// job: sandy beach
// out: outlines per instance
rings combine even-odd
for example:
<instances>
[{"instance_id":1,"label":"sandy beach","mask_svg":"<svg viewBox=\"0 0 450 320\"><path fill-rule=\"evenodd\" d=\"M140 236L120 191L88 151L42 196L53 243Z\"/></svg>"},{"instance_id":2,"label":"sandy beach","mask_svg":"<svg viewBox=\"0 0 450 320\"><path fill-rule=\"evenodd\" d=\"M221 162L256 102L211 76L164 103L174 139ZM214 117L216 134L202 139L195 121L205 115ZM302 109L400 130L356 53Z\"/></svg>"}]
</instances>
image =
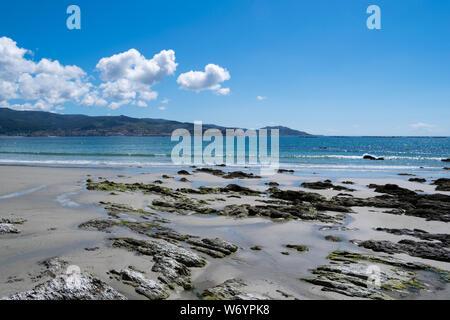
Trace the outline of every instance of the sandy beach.
<instances>
[{"instance_id":1,"label":"sandy beach","mask_svg":"<svg viewBox=\"0 0 450 320\"><path fill-rule=\"evenodd\" d=\"M226 176L232 169L215 167L216 173L185 167L185 172L177 170L132 174L103 169L85 169L3 166L0 170L0 215L4 229L0 236L0 297L43 298L65 294L48 285L54 279L68 279L74 266L81 279L100 280L95 292L89 292L89 287L71 288L70 294L91 296L95 298L152 299L353 299L449 299L448 278L450 267L448 244L448 214L432 215L427 218L412 214L401 198L392 198L407 189L417 195L436 194L434 184L409 181L400 175L397 179L334 179L324 186L317 187L314 182L325 181L327 177L312 176L304 177L287 172L268 177L254 177L247 175ZM371 278L366 268L376 265L381 283L371 288L367 283ZM346 203L348 198L384 200L388 205ZM370 184L381 186L394 183L399 188L388 194L376 191ZM442 197L450 197L450 191L440 191ZM438 203L448 205L448 198L444 198ZM396 208L404 212L385 213ZM425 199L431 209L433 199ZM314 183L305 188L301 183Z\"/></svg>"}]
</instances>

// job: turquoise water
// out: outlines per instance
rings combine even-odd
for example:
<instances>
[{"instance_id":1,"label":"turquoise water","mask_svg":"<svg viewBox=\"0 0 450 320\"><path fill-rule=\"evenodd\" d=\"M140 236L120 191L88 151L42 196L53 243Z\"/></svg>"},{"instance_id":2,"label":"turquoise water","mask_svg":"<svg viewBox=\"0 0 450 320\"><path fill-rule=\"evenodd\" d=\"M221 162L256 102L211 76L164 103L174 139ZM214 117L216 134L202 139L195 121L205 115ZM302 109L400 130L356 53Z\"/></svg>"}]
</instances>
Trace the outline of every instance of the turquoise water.
<instances>
[{"instance_id":1,"label":"turquoise water","mask_svg":"<svg viewBox=\"0 0 450 320\"><path fill-rule=\"evenodd\" d=\"M281 167L291 168L302 171L314 172L318 170L364 172L385 172L396 171L409 172L413 171L426 172L439 172L442 176L449 172L442 169L446 164L441 159L450 157L450 137L322 137L312 138L280 137L279 148ZM172 163L170 157L172 149L178 142L171 142L170 137L47 137L43 138L19 137L0 137L0 164L84 167L99 167L122 168L126 167L143 168L170 167ZM362 160L363 154L369 154L379 157L384 157L384 161ZM210 142L202 142L204 147Z\"/></svg>"}]
</instances>

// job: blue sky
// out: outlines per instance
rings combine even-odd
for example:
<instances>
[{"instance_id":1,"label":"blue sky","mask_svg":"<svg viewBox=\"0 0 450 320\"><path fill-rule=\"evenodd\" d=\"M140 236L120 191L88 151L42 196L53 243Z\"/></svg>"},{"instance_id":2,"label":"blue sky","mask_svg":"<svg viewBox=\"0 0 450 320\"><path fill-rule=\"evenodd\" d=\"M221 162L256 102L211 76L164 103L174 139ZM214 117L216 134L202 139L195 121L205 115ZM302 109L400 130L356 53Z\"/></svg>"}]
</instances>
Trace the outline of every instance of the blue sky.
<instances>
[{"instance_id":1,"label":"blue sky","mask_svg":"<svg viewBox=\"0 0 450 320\"><path fill-rule=\"evenodd\" d=\"M19 1L0 3L0 37L6 37L16 42L18 47L33 51L25 57L37 63L42 59L58 60L61 65L75 65L85 72L85 78L94 88L101 85L105 75L97 68L98 60L135 49L148 60L163 50L174 50L176 70L151 84L151 92L157 92L159 98L146 101L146 108L129 103L112 110L109 103L102 106L85 106L76 99L68 99L51 110L62 113L81 113L91 115L126 115L136 117L162 118L183 121L201 120L205 123L253 128L277 124L317 134L340 135L450 135L450 2L418 0L370 1L231 0L217 1L91 1ZM229 95L218 94L218 89L192 90L180 88L179 76L190 71L204 71L207 64L218 66L220 75L227 71L230 79L219 82L219 88L229 88ZM366 26L366 8L373 3L381 8L382 30L369 30ZM66 7L76 3L81 9L81 30L68 30L66 26ZM8 103L22 105L29 101L20 95Z\"/></svg>"}]
</instances>

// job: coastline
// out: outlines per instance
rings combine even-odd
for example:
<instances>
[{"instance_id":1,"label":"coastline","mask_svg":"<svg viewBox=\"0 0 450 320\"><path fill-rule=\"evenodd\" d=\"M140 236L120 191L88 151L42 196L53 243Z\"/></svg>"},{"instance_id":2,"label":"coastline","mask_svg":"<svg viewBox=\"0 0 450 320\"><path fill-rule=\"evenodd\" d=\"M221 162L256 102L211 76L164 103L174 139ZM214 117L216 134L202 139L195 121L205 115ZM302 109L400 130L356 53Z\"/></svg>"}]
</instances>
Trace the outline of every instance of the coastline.
<instances>
[{"instance_id":1,"label":"coastline","mask_svg":"<svg viewBox=\"0 0 450 320\"><path fill-rule=\"evenodd\" d=\"M428 220L420 217L383 213L384 208L366 207L351 207L351 212L343 213L330 210L321 211L321 220L282 218L236 216L221 214L200 214L181 207L173 211L153 206L155 200L171 201L182 195L171 193L180 188L196 190L201 187L222 188L234 184L263 194L249 195L242 192L224 192L200 194L190 193L182 194L185 203L193 200L196 209L204 206L219 212L228 206L277 206L275 199L265 192L271 188L264 183L276 182L280 191L292 190L318 194L328 199L347 192L356 198L368 198L382 195L366 186L370 184L385 185L389 183L410 190L422 190L421 194L442 194L450 196L448 191L437 192L429 180L425 183L407 181L410 176L399 176L395 178L351 178L353 184L341 184L349 178L342 171L339 178L332 177L332 184L354 190L312 189L301 187L300 183L323 181L329 178L324 175L299 175L285 173L265 178L240 178L228 179L205 172L195 172L194 168L169 168L137 172L110 169L60 168L16 166L0 166L1 177L0 196L10 196L1 200L1 217L13 217L27 220L16 226L20 233L1 234L0 268L1 298L29 290L51 279L40 262L53 257L57 257L98 278L128 299L148 299L111 271L127 270L130 265L150 280L160 283L161 274L152 270L155 264L154 257L135 253L131 247L123 248L111 242L110 238L129 238L179 246L204 260L207 265L187 268L192 289L186 290L179 284L165 290L168 299L194 299L206 297L204 293L230 279L240 279L247 285L238 287L247 298L292 299L345 299L352 298L331 290L323 291L317 281L302 281L303 277L313 279L317 269L329 262L327 256L337 250L380 256L387 255L356 245L352 239L397 242L404 239L418 241L415 236L395 234L373 230L379 228L422 230L432 234L446 234L448 222ZM419 290L415 293L405 289L392 293L392 297L449 299L448 284L434 280L427 284L430 290ZM96 190L96 184L90 191L88 179L94 184L109 181L122 185L145 184L164 188L169 194L136 190ZM219 258L210 256L227 250L215 248L212 253L196 244L197 239L213 239L218 238L237 247L236 251ZM450 270L450 263L395 252L392 257L407 262L422 263L440 270ZM150 237L154 232L141 227L148 224L158 231L194 236L188 240L177 240L166 236ZM82 224L93 220L114 221L107 228L100 230L95 224L87 228L79 228ZM302 253L286 248L287 244L304 245L309 249ZM112 211L107 204L114 203L124 206ZM325 240L325 236L340 237L340 242ZM234 172L235 168L216 168L227 172ZM177 174L182 169L188 171L189 175ZM258 245L261 250L251 250Z\"/></svg>"}]
</instances>

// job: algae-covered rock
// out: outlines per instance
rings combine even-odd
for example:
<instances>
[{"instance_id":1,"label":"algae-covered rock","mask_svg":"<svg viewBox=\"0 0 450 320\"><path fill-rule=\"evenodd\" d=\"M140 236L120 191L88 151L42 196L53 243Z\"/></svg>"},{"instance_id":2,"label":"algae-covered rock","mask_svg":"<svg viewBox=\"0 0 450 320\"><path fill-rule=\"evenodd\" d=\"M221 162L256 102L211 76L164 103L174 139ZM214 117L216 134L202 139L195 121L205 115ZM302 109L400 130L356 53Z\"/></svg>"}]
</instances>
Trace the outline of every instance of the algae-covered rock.
<instances>
[{"instance_id":1,"label":"algae-covered rock","mask_svg":"<svg viewBox=\"0 0 450 320\"><path fill-rule=\"evenodd\" d=\"M326 181L308 182L304 182L300 185L305 188L318 190L331 189L338 191L344 191L342 190L349 191L354 191L356 190L352 189L342 186L333 185L331 181L329 180L324 180Z\"/></svg>"},{"instance_id":2,"label":"algae-covered rock","mask_svg":"<svg viewBox=\"0 0 450 320\"><path fill-rule=\"evenodd\" d=\"M308 252L309 250L309 248L307 246L303 245L288 244L287 243L286 248L293 249L299 252Z\"/></svg>"},{"instance_id":3,"label":"algae-covered rock","mask_svg":"<svg viewBox=\"0 0 450 320\"><path fill-rule=\"evenodd\" d=\"M204 300L266 300L269 298L259 295L261 294L254 294L243 291L248 286L243 280L239 279L229 279L221 284L214 287L208 289L204 291L202 295Z\"/></svg>"},{"instance_id":4,"label":"algae-covered rock","mask_svg":"<svg viewBox=\"0 0 450 320\"><path fill-rule=\"evenodd\" d=\"M126 283L135 287L135 291L151 300L158 300L165 299L169 297L169 293L164 286L157 282L153 280L145 278L143 274L130 268L126 268L119 271L111 270L111 273L117 276L118 278Z\"/></svg>"},{"instance_id":5,"label":"algae-covered rock","mask_svg":"<svg viewBox=\"0 0 450 320\"><path fill-rule=\"evenodd\" d=\"M332 235L327 235L326 237L325 235L325 240L333 242L340 242L342 241L340 237Z\"/></svg>"},{"instance_id":6,"label":"algae-covered rock","mask_svg":"<svg viewBox=\"0 0 450 320\"><path fill-rule=\"evenodd\" d=\"M15 300L125 300L126 298L114 289L99 279L89 274L81 272L66 272L69 270L80 270L74 268L70 269L67 262L57 259L52 259L41 263L48 268L48 274L52 275L51 279L43 283L38 285L31 290L15 294L6 299Z\"/></svg>"},{"instance_id":7,"label":"algae-covered rock","mask_svg":"<svg viewBox=\"0 0 450 320\"><path fill-rule=\"evenodd\" d=\"M450 250L440 243L421 241L416 241L404 239L396 243L394 242L383 240L378 241L376 240L369 240L363 241L353 240L353 242L364 248L379 252L383 252L391 254L396 253L405 253L412 256L439 261L450 262Z\"/></svg>"},{"instance_id":8,"label":"algae-covered rock","mask_svg":"<svg viewBox=\"0 0 450 320\"><path fill-rule=\"evenodd\" d=\"M440 290L432 283L426 283L427 276L423 279L419 279L419 272L429 272L430 277L435 277L442 282L448 282L448 271L440 270L421 263L417 263L405 262L390 256L379 256L342 251L334 251L327 258L331 264L320 266L312 271L314 277L300 279L312 284L321 286L323 291L331 291L352 297L372 299L394 299L398 297L406 297L411 296L425 289L430 290Z\"/></svg>"},{"instance_id":9,"label":"algae-covered rock","mask_svg":"<svg viewBox=\"0 0 450 320\"><path fill-rule=\"evenodd\" d=\"M207 254L215 258L222 258L235 252L239 249L237 246L229 242L222 240L218 238L212 239L205 238L200 240L196 239L187 240L186 242L193 245L193 249Z\"/></svg>"}]
</instances>

